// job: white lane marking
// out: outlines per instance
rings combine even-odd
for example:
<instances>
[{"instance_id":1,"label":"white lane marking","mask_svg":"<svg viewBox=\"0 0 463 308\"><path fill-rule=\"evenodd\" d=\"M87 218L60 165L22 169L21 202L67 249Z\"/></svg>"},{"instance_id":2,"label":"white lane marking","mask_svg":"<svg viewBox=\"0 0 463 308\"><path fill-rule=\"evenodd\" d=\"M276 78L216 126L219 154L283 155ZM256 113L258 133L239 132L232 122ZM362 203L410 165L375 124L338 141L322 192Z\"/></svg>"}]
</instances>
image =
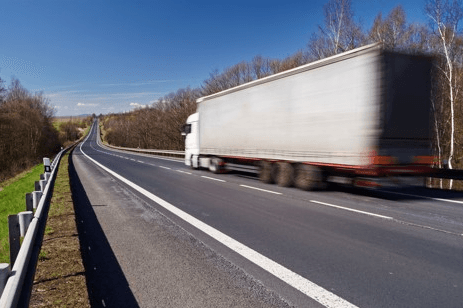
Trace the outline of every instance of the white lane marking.
<instances>
[{"instance_id":1,"label":"white lane marking","mask_svg":"<svg viewBox=\"0 0 463 308\"><path fill-rule=\"evenodd\" d=\"M225 182L227 181L215 178L204 176L200 176L203 178L204 178L217 181L221 182Z\"/></svg>"},{"instance_id":2,"label":"white lane marking","mask_svg":"<svg viewBox=\"0 0 463 308\"><path fill-rule=\"evenodd\" d=\"M250 186L244 185L239 185L239 186L252 189L261 191L275 194L280 195L282 195L282 193L272 191L263 189Z\"/></svg>"},{"instance_id":3,"label":"white lane marking","mask_svg":"<svg viewBox=\"0 0 463 308\"><path fill-rule=\"evenodd\" d=\"M392 220L394 218L387 216L385 216L368 212L358 210L350 208L339 206L327 203L314 200L310 200L310 202L319 204L327 206L345 210L363 214L372 216L380 218Z\"/></svg>"},{"instance_id":4,"label":"white lane marking","mask_svg":"<svg viewBox=\"0 0 463 308\"><path fill-rule=\"evenodd\" d=\"M171 168L162 166L158 166L161 168L171 170Z\"/></svg>"},{"instance_id":5,"label":"white lane marking","mask_svg":"<svg viewBox=\"0 0 463 308\"><path fill-rule=\"evenodd\" d=\"M142 161L138 160L139 163L145 163Z\"/></svg>"},{"instance_id":6,"label":"white lane marking","mask_svg":"<svg viewBox=\"0 0 463 308\"><path fill-rule=\"evenodd\" d=\"M213 238L257 265L301 292L327 307L331 308L358 307L294 272L268 258L228 236L225 234L190 215L164 200L128 180L91 158L82 151L82 143L79 150L91 161L101 168L126 184L152 200L164 208Z\"/></svg>"},{"instance_id":7,"label":"white lane marking","mask_svg":"<svg viewBox=\"0 0 463 308\"><path fill-rule=\"evenodd\" d=\"M411 194L395 192L387 191L385 191L385 192L393 194L396 194L409 196L422 198L434 200L439 201L454 203L463 204L463 201L458 200L454 200L438 198L423 196Z\"/></svg>"},{"instance_id":8,"label":"white lane marking","mask_svg":"<svg viewBox=\"0 0 463 308\"><path fill-rule=\"evenodd\" d=\"M178 172L191 175L193 173L183 171L181 170L175 170Z\"/></svg>"}]
</instances>

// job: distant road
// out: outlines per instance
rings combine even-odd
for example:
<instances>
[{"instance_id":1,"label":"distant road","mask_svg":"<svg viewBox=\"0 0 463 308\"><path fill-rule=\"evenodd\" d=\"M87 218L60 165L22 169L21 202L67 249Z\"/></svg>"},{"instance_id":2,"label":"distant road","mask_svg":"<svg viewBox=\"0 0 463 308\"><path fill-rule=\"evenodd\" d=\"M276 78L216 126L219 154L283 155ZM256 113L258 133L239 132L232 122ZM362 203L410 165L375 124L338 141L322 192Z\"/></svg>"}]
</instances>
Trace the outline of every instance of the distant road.
<instances>
[{"instance_id":1,"label":"distant road","mask_svg":"<svg viewBox=\"0 0 463 308\"><path fill-rule=\"evenodd\" d=\"M261 183L255 178L241 174L216 174L188 169L180 160L116 151L96 144L96 129L92 129L89 139L74 151L72 160L88 201L89 211L93 210L109 248L110 252L128 285L124 300L135 300L142 307L279 307L290 305L309 307L461 307L463 302L463 194L412 188L371 191L338 187L328 191L308 192ZM94 293L96 301L111 301L110 289Z\"/></svg>"}]
</instances>

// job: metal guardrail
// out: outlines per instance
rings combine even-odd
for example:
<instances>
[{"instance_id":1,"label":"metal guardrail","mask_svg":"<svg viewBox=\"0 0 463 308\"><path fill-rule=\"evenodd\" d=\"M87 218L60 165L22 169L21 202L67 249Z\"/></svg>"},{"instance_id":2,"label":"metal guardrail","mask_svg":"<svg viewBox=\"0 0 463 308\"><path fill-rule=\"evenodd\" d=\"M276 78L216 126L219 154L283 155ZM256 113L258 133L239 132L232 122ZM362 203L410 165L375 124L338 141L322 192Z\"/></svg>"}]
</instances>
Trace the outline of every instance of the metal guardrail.
<instances>
[{"instance_id":1,"label":"metal guardrail","mask_svg":"<svg viewBox=\"0 0 463 308\"><path fill-rule=\"evenodd\" d=\"M7 263L8 267L2 266L6 273L6 275L2 275L2 279L7 279L7 281L0 281L0 287L4 286L3 290L0 289L1 298L0 299L0 307L5 308L16 307L25 281L26 273L31 257L38 233L39 227L47 216L47 211L51 197L52 191L58 168L62 156L69 148L60 151L51 164L49 172L45 172L46 185L43 185L45 180L40 181L41 192L41 196L38 202L37 209L30 222L25 233L24 239L15 260L12 269Z\"/></svg>"},{"instance_id":2,"label":"metal guardrail","mask_svg":"<svg viewBox=\"0 0 463 308\"><path fill-rule=\"evenodd\" d=\"M169 156L176 157L184 158L185 154L185 151L168 150L146 149L134 148L120 147L107 144L103 144L101 140L100 139L100 128L98 125L97 138L97 142L101 145L111 148L124 151L129 151L148 154L155 155Z\"/></svg>"},{"instance_id":3,"label":"metal guardrail","mask_svg":"<svg viewBox=\"0 0 463 308\"><path fill-rule=\"evenodd\" d=\"M146 149L132 148L120 147L107 144L103 144L103 145L111 148L120 150L136 152L150 154L157 155L155 154L166 156L184 157L185 155L185 151L165 150Z\"/></svg>"}]
</instances>

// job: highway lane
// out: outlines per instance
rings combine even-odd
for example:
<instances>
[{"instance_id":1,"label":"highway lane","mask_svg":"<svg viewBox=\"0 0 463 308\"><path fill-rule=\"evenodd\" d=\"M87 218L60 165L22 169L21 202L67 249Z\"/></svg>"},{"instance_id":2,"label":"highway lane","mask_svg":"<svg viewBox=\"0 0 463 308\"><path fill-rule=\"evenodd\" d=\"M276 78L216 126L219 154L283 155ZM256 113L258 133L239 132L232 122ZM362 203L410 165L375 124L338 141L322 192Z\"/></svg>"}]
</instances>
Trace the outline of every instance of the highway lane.
<instances>
[{"instance_id":1,"label":"highway lane","mask_svg":"<svg viewBox=\"0 0 463 308\"><path fill-rule=\"evenodd\" d=\"M455 194L438 195L442 200L411 197L402 194L430 192L403 190L374 192L337 190L325 192L307 192L261 184L254 179L235 175L214 175L201 171L193 171L184 167L181 162L118 152L97 146L94 133L82 147L82 151L103 165L207 224L347 301L360 307L457 307L463 302L462 243L462 205ZM302 294L195 229L146 198L141 196L155 208L210 247L292 303L301 306L315 304Z\"/></svg>"}]
</instances>

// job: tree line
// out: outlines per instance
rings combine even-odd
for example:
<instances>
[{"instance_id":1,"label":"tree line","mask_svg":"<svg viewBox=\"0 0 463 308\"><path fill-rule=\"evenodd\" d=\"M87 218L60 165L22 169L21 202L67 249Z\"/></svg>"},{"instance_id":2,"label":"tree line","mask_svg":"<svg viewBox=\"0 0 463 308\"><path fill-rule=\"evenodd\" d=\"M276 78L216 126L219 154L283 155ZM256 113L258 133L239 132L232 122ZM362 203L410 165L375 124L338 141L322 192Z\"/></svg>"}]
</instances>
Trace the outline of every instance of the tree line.
<instances>
[{"instance_id":1,"label":"tree line","mask_svg":"<svg viewBox=\"0 0 463 308\"><path fill-rule=\"evenodd\" d=\"M183 149L184 145L180 135L180 128L187 118L196 108L195 99L222 91L242 84L369 44L379 42L387 49L414 54L432 54L437 56L433 77L435 86L432 90L433 124L433 148L438 159L438 167L463 167L463 152L461 148L463 133L462 117L463 59L463 34L460 24L463 17L463 8L460 0L428 0L423 8L427 18L427 24L408 22L405 11L401 5L397 6L384 16L380 13L375 17L372 26L366 30L355 16L351 0L329 0L323 7L324 21L312 35L304 48L283 59L270 58L257 55L249 61L243 61L221 71L215 70L204 80L200 87L181 89L162 98L156 103L142 110L136 110L129 113L108 115L103 117L107 141L114 145L147 148L170 149ZM452 180L447 185L452 186Z\"/></svg>"},{"instance_id":2,"label":"tree line","mask_svg":"<svg viewBox=\"0 0 463 308\"><path fill-rule=\"evenodd\" d=\"M70 140L74 140L79 137L74 133L79 131L73 123L63 123L61 133L53 126L53 121L55 110L50 104L49 100L41 92L37 93L32 93L23 87L18 79L12 79L10 87L5 87L4 81L0 78L0 182L36 164L41 162L43 157L50 157L57 153L63 145L67 144Z\"/></svg>"}]
</instances>

